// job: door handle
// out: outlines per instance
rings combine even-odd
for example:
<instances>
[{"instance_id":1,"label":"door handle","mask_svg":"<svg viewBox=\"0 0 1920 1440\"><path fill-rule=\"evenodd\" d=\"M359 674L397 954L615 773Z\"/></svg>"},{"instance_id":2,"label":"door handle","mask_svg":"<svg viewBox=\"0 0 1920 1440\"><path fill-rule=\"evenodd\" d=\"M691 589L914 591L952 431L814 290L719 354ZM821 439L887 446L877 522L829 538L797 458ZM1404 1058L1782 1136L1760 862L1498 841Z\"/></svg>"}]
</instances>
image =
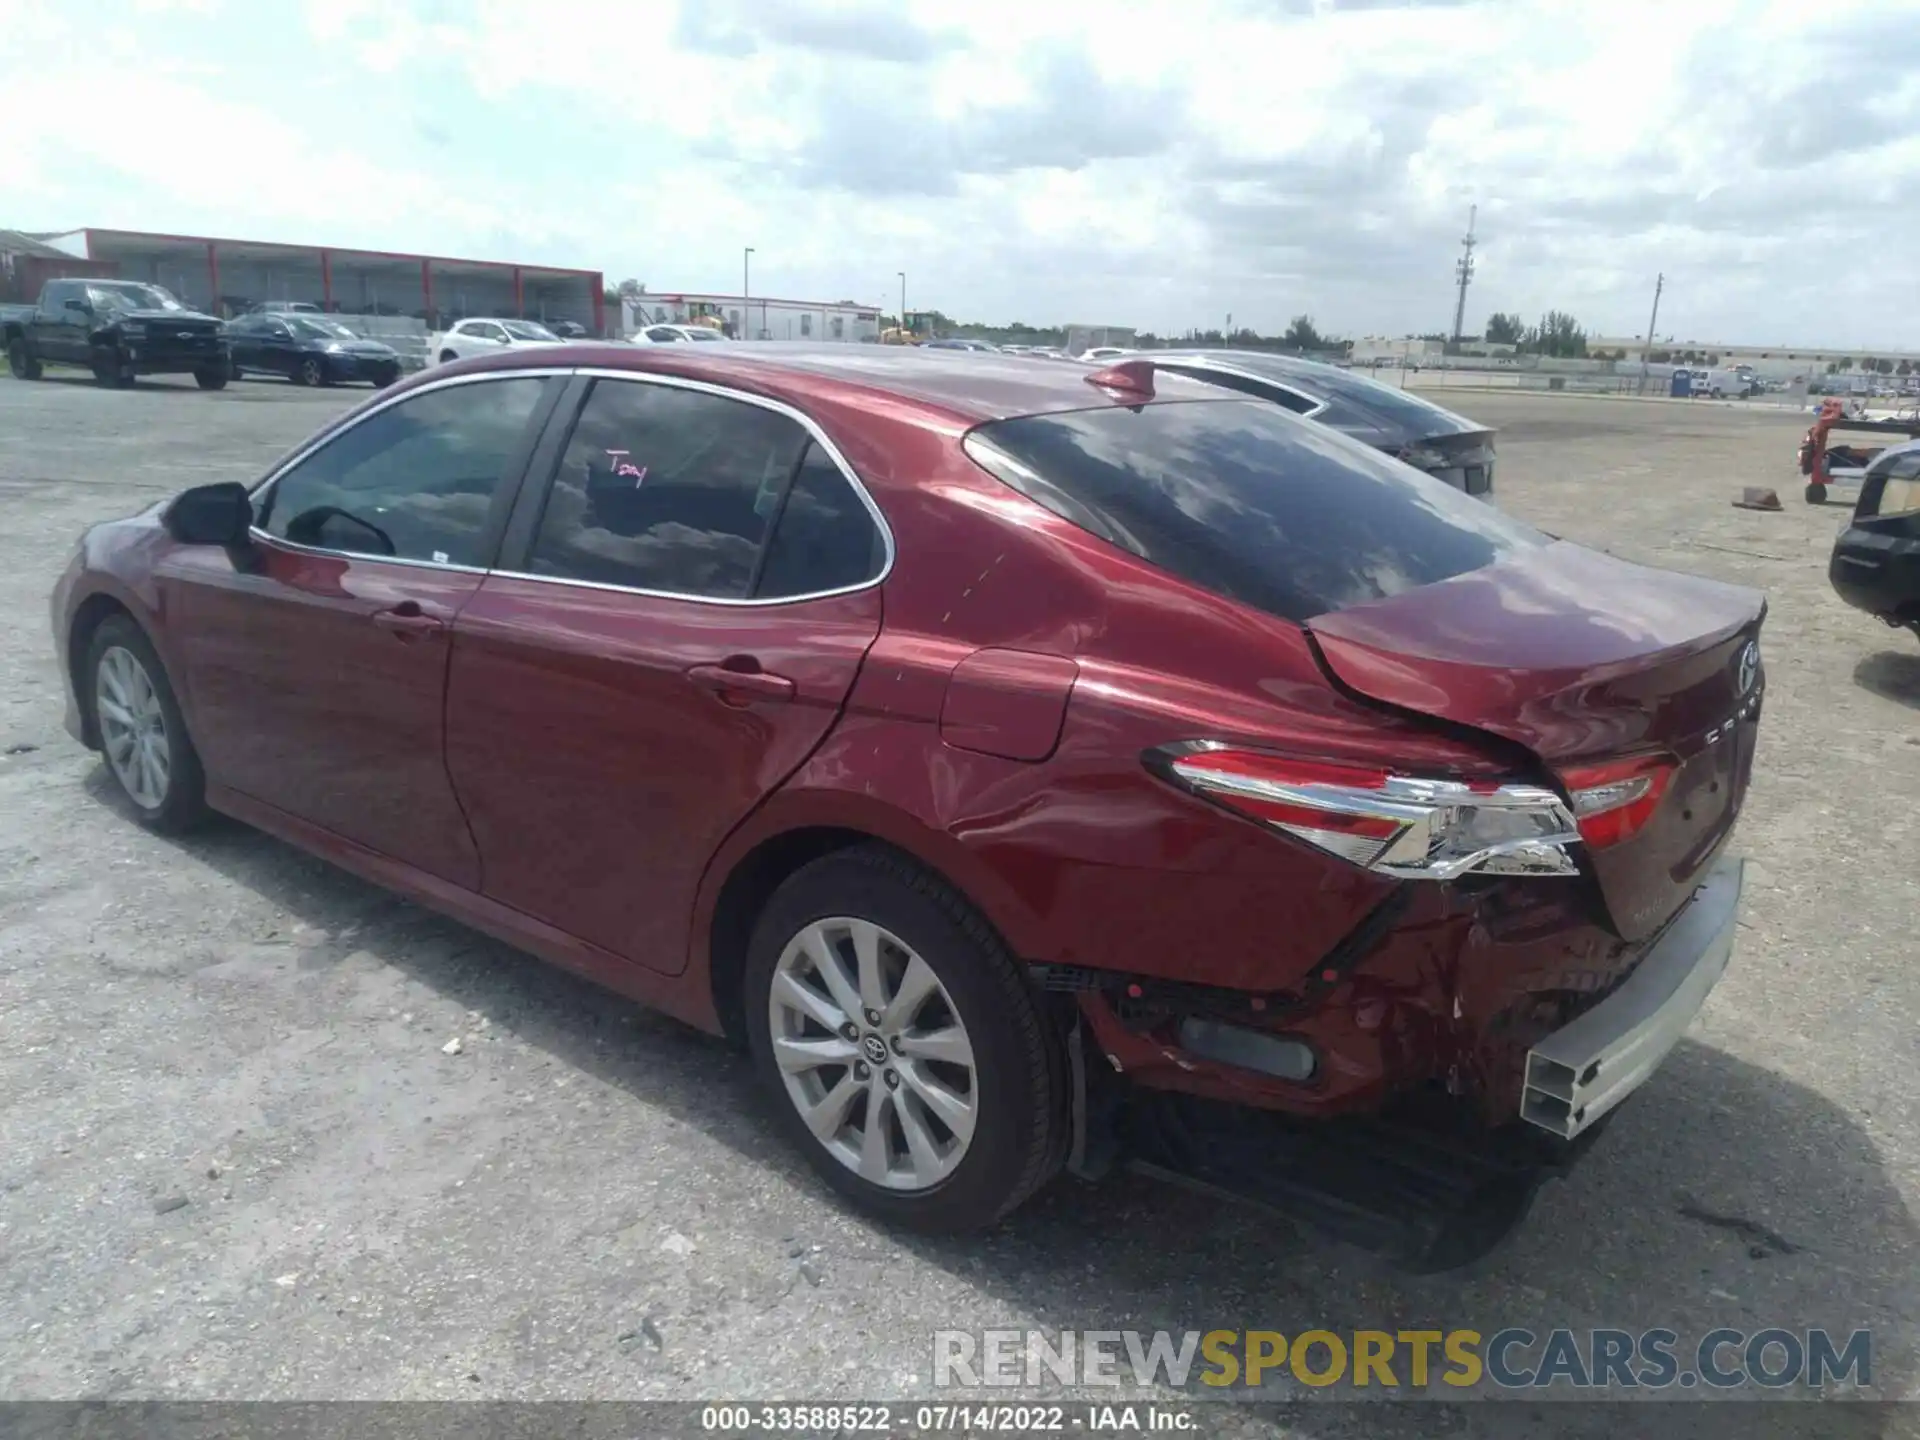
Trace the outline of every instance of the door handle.
<instances>
[{"instance_id":1,"label":"door handle","mask_svg":"<svg viewBox=\"0 0 1920 1440\"><path fill-rule=\"evenodd\" d=\"M411 641L429 637L446 628L442 620L424 612L417 602L405 601L393 607L375 612L372 617L373 623L403 641Z\"/></svg>"},{"instance_id":2,"label":"door handle","mask_svg":"<svg viewBox=\"0 0 1920 1440\"><path fill-rule=\"evenodd\" d=\"M791 678L756 669L735 669L728 666L703 664L692 667L685 673L694 684L716 692L725 704L743 706L756 702L785 702L794 699L796 688Z\"/></svg>"}]
</instances>

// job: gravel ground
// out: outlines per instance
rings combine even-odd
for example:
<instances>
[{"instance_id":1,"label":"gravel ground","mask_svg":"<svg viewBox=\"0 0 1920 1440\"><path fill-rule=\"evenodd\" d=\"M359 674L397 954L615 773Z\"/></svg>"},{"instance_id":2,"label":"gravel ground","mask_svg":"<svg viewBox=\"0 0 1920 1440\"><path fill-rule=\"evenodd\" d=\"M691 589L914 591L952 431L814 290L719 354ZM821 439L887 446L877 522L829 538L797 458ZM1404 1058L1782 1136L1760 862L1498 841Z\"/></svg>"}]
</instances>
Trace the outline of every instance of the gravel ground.
<instances>
[{"instance_id":1,"label":"gravel ground","mask_svg":"<svg viewBox=\"0 0 1920 1440\"><path fill-rule=\"evenodd\" d=\"M1620 554L1766 588L1770 690L1755 784L1739 838L1752 860L1740 950L1693 1032L1569 1182L1550 1187L1512 1246L1469 1276L1411 1279L1263 1216L1142 1181L1057 1185L989 1238L944 1243L894 1235L843 1212L774 1136L741 1061L724 1048L236 825L178 844L144 833L113 803L103 769L65 735L45 599L81 528L196 482L255 477L276 455L361 394L250 382L213 395L162 379L122 393L70 382L0 385L0 940L0 1397L517 1398L897 1397L929 1394L934 1327L1220 1328L1575 1327L1872 1327L1876 1392L1916 1395L1920 1085L1916 1073L1920 645L1845 609L1826 587L1825 560L1841 512L1804 506L1791 460L1803 420L1734 407L1483 394L1453 401L1501 429L1499 489L1506 507L1550 529ZM1301 1434L1345 1434L1358 1417L1331 1405L1285 1421ZM1729 507L1744 483L1776 485L1788 509L1768 516Z\"/></svg>"}]
</instances>

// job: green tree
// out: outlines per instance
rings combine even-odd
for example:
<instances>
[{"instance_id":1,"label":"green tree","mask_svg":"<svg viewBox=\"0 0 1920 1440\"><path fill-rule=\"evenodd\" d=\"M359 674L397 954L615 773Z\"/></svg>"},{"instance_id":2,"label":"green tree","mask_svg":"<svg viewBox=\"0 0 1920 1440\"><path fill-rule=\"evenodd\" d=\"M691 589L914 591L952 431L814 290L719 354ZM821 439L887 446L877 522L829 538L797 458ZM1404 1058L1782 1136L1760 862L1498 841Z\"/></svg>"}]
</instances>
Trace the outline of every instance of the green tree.
<instances>
[{"instance_id":1,"label":"green tree","mask_svg":"<svg viewBox=\"0 0 1920 1440\"><path fill-rule=\"evenodd\" d=\"M1318 331L1310 315L1302 314L1293 318L1288 328L1280 338L1284 345L1301 350L1317 350L1326 348L1326 339Z\"/></svg>"},{"instance_id":2,"label":"green tree","mask_svg":"<svg viewBox=\"0 0 1920 1440\"><path fill-rule=\"evenodd\" d=\"M1533 353L1554 358L1579 358L1587 355L1587 335L1572 314L1550 309L1538 323L1526 332L1523 348Z\"/></svg>"},{"instance_id":3,"label":"green tree","mask_svg":"<svg viewBox=\"0 0 1920 1440\"><path fill-rule=\"evenodd\" d=\"M1913 373L1912 361L1903 358L1899 361L1895 372L1898 376L1905 377Z\"/></svg>"},{"instance_id":4,"label":"green tree","mask_svg":"<svg viewBox=\"0 0 1920 1440\"><path fill-rule=\"evenodd\" d=\"M1496 312L1487 319L1484 339L1490 344L1518 344L1524 339L1526 327L1519 314Z\"/></svg>"},{"instance_id":5,"label":"green tree","mask_svg":"<svg viewBox=\"0 0 1920 1440\"><path fill-rule=\"evenodd\" d=\"M1850 372L1854 366L1854 360L1850 357L1844 357L1837 362L1838 370L1842 373Z\"/></svg>"}]
</instances>

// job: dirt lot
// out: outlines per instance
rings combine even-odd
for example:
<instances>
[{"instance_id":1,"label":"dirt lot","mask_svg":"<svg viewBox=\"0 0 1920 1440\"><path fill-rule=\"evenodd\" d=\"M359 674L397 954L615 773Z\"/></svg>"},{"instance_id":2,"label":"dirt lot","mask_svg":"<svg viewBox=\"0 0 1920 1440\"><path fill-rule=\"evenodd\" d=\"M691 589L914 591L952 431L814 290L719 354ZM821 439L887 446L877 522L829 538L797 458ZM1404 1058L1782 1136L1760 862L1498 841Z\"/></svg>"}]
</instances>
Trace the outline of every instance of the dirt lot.
<instances>
[{"instance_id":1,"label":"dirt lot","mask_svg":"<svg viewBox=\"0 0 1920 1440\"><path fill-rule=\"evenodd\" d=\"M960 1244L907 1239L848 1216L775 1139L741 1062L723 1048L233 825L181 845L146 835L112 803L103 770L63 733L46 595L82 527L205 479L251 479L279 452L360 395L250 382L218 395L159 380L129 392L0 381L0 953L0 1393L17 1397L874 1397L928 1393L933 1327L1252 1328L1666 1326L1691 1337L1715 1326L1873 1328L1875 1391L1915 1393L1920 1298L1916 915L1920 908L1920 645L1847 610L1827 590L1824 564L1841 512L1802 505L1791 458L1802 420L1730 407L1480 394L1453 401L1499 427L1502 504L1542 526L1619 554L1766 588L1769 701L1743 843L1752 860L1740 950L1693 1032L1568 1184L1550 1187L1514 1245L1473 1277L1412 1280L1262 1217L1139 1181L1057 1186L992 1237ZM1740 485L1777 485L1789 508L1776 516L1729 508ZM1305 1433L1343 1433L1352 1415L1328 1409Z\"/></svg>"}]
</instances>

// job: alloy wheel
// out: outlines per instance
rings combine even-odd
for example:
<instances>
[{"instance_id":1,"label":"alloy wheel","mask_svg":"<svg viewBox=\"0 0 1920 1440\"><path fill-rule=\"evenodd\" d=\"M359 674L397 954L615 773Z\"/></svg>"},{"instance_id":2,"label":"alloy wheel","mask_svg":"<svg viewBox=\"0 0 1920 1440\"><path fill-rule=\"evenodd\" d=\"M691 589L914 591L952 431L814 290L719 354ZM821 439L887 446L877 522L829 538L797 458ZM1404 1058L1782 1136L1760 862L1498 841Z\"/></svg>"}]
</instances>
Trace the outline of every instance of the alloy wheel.
<instances>
[{"instance_id":1,"label":"alloy wheel","mask_svg":"<svg viewBox=\"0 0 1920 1440\"><path fill-rule=\"evenodd\" d=\"M151 677L137 656L122 646L112 646L102 653L97 667L95 700L102 745L115 776L135 803L147 810L158 810L166 801L172 766L172 753L162 704Z\"/></svg>"},{"instance_id":2,"label":"alloy wheel","mask_svg":"<svg viewBox=\"0 0 1920 1440\"><path fill-rule=\"evenodd\" d=\"M930 965L894 934L870 922L847 916L812 921L789 940L774 969L768 1000L772 1055L790 1100L816 1141L842 1165L870 1183L895 1191L923 1191L941 1183L960 1165L973 1138L979 1095L973 1046L953 1000Z\"/></svg>"}]
</instances>

